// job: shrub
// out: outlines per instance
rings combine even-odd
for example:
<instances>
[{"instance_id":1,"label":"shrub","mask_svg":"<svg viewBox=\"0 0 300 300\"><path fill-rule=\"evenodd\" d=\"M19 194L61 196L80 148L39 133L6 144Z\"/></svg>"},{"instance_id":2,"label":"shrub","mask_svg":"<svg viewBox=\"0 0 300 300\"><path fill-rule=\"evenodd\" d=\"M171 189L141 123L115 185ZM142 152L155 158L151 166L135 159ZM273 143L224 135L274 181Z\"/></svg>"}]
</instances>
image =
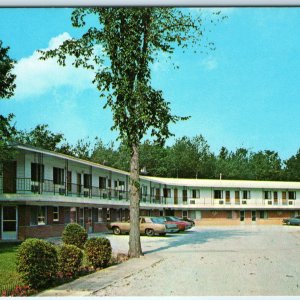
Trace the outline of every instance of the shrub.
<instances>
[{"instance_id":1,"label":"shrub","mask_svg":"<svg viewBox=\"0 0 300 300\"><path fill-rule=\"evenodd\" d=\"M19 286L19 285L14 288L15 289L10 290L6 290L2 291L1 296L4 297L10 297L8 296L14 297L29 296L34 294L38 292L37 291L33 289L28 286Z\"/></svg>"},{"instance_id":2,"label":"shrub","mask_svg":"<svg viewBox=\"0 0 300 300\"><path fill-rule=\"evenodd\" d=\"M43 288L47 287L51 285L56 276L57 268L57 254L55 246L45 241L37 239L28 239L19 246L17 254L17 269L24 283L35 289Z\"/></svg>"},{"instance_id":3,"label":"shrub","mask_svg":"<svg viewBox=\"0 0 300 300\"><path fill-rule=\"evenodd\" d=\"M68 224L65 228L62 234L62 239L65 244L68 244L76 246L79 248L83 249L88 236L87 232L86 231L83 227L78 224L74 223L70 224Z\"/></svg>"},{"instance_id":4,"label":"shrub","mask_svg":"<svg viewBox=\"0 0 300 300\"><path fill-rule=\"evenodd\" d=\"M79 273L82 262L83 256L82 250L81 250L77 247L73 245L64 245L59 248L58 253L58 270L62 277L67 277L72 278L76 276Z\"/></svg>"},{"instance_id":5,"label":"shrub","mask_svg":"<svg viewBox=\"0 0 300 300\"><path fill-rule=\"evenodd\" d=\"M85 245L85 252L88 260L92 265L95 268L102 267L102 268L107 266L111 258L112 252L110 241L106 238L100 237L96 237L98 238L92 238L87 241Z\"/></svg>"}]
</instances>

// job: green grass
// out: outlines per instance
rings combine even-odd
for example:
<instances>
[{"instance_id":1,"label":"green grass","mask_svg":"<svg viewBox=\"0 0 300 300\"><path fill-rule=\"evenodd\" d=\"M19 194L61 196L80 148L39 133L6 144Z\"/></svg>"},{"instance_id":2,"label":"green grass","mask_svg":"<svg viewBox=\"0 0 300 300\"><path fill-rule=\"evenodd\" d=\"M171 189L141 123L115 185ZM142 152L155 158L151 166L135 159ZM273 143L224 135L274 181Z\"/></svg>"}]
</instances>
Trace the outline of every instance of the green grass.
<instances>
[{"instance_id":1,"label":"green grass","mask_svg":"<svg viewBox=\"0 0 300 300\"><path fill-rule=\"evenodd\" d=\"M21 284L21 281L18 274L16 270L16 255L19 244L20 243L0 243L0 275L1 273L0 280L0 291L7 289L13 288L16 285Z\"/></svg>"}]
</instances>

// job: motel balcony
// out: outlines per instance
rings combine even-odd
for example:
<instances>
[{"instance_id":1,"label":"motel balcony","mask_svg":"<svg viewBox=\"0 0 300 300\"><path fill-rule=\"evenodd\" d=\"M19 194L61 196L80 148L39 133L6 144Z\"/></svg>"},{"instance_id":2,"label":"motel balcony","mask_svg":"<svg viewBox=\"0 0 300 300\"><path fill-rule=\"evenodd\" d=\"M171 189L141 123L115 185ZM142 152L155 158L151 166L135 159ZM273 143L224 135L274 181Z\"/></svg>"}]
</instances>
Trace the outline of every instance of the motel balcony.
<instances>
[{"instance_id":1,"label":"motel balcony","mask_svg":"<svg viewBox=\"0 0 300 300\"><path fill-rule=\"evenodd\" d=\"M121 207L129 207L129 191L108 188L104 189L93 186L89 187L82 185L68 183L60 184L55 184L53 180L49 180L45 179L40 182L31 181L31 178L16 178L15 182L9 184L5 184L5 178L0 177L0 201L9 202L33 202L37 201L41 203L72 203L88 205L110 206ZM200 209L208 209L212 208L217 209L250 209L254 208L258 209L262 208L275 209L300 209L300 200L292 199L264 199L260 198L242 199L227 199L199 198L177 197L175 204L173 197L168 198L163 196L144 194L140 194L140 204L141 208L149 208Z\"/></svg>"}]
</instances>

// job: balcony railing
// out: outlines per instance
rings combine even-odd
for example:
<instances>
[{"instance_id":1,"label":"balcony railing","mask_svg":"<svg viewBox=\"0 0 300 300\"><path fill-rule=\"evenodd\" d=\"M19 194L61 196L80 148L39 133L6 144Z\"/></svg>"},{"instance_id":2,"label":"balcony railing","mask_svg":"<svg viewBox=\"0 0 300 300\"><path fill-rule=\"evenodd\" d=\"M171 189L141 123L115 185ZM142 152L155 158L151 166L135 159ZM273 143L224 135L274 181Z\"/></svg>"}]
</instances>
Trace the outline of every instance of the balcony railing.
<instances>
[{"instance_id":1,"label":"balcony railing","mask_svg":"<svg viewBox=\"0 0 300 300\"><path fill-rule=\"evenodd\" d=\"M36 194L64 196L72 197L95 198L107 200L129 202L129 191L108 188L102 189L98 187L94 186L87 187L87 186L71 183L55 184L53 180L46 179L40 182L32 181L31 178L18 178L8 184L7 183L3 184L3 177L0 177L0 194L4 194L8 193L13 194L22 194L31 195ZM170 205L174 207L184 206L193 207L222 207L226 208L233 207L263 207L267 208L276 207L300 207L300 201L295 199L264 199L260 198L240 199L230 198L232 199L227 199L197 198L176 197L176 205L174 202L174 197L168 197L168 198L158 195L140 194L140 204L161 205Z\"/></svg>"}]
</instances>

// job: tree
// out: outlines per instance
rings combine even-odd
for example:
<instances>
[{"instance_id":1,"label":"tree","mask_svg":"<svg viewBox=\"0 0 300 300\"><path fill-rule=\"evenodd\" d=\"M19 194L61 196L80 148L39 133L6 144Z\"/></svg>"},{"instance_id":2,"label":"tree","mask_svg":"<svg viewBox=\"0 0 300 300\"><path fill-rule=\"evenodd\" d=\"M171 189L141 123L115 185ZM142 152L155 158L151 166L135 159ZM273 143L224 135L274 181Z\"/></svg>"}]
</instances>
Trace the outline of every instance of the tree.
<instances>
[{"instance_id":1,"label":"tree","mask_svg":"<svg viewBox=\"0 0 300 300\"><path fill-rule=\"evenodd\" d=\"M8 56L9 47L3 47L0 39L0 99L7 99L13 96L15 88L16 88L15 81L16 76L12 72L14 67L15 61ZM8 159L12 158L13 152L9 145L16 133L15 126L11 124L14 115L10 114L6 117L0 114L0 162Z\"/></svg>"},{"instance_id":2,"label":"tree","mask_svg":"<svg viewBox=\"0 0 300 300\"><path fill-rule=\"evenodd\" d=\"M62 133L54 133L49 130L47 124L39 124L29 132L25 131L19 131L16 137L16 141L19 143L41 148L66 154L74 155L72 148L66 141Z\"/></svg>"},{"instance_id":3,"label":"tree","mask_svg":"<svg viewBox=\"0 0 300 300\"><path fill-rule=\"evenodd\" d=\"M6 160L12 159L14 154L14 153L11 148L10 145L13 141L17 133L15 126L11 124L12 120L13 120L14 116L13 114L9 114L6 118L2 115L0 115L0 163Z\"/></svg>"},{"instance_id":4,"label":"tree","mask_svg":"<svg viewBox=\"0 0 300 300\"><path fill-rule=\"evenodd\" d=\"M166 139L172 135L169 129L169 123L187 119L171 114L169 102L165 101L162 91L154 89L151 85L151 65L157 58L158 53L162 52L172 55L176 46L185 48L191 45L199 45L202 41L202 20L200 16L193 16L190 11L172 8L78 8L73 11L71 20L74 27L85 27L87 16L92 15L96 16L99 23L97 27L91 26L80 38L67 40L62 45L55 49L42 52L42 59L57 58L58 64L65 65L67 56L70 55L74 57L73 65L95 70L94 82L100 92L100 96L107 99L104 108L110 107L112 111L114 124L112 128L118 130L121 141L130 148L130 217L131 227L129 241L129 257L138 257L142 254L139 227L139 146L143 137L148 133L159 143L163 144Z\"/></svg>"},{"instance_id":5,"label":"tree","mask_svg":"<svg viewBox=\"0 0 300 300\"><path fill-rule=\"evenodd\" d=\"M300 150L299 148L296 154L292 156L284 162L285 164L285 171L284 169L285 180L296 181L300 181Z\"/></svg>"},{"instance_id":6,"label":"tree","mask_svg":"<svg viewBox=\"0 0 300 300\"><path fill-rule=\"evenodd\" d=\"M13 74L12 71L14 67L15 61L8 56L9 47L3 47L2 44L3 44L1 40L0 41L0 98L9 98L13 96L14 95L14 91L16 87L15 81L16 75Z\"/></svg>"},{"instance_id":7,"label":"tree","mask_svg":"<svg viewBox=\"0 0 300 300\"><path fill-rule=\"evenodd\" d=\"M250 163L251 175L253 179L258 180L280 180L282 172L282 167L281 169L282 164L281 160L277 152L269 150L264 150L266 151L260 151L251 155L249 163Z\"/></svg>"}]
</instances>

